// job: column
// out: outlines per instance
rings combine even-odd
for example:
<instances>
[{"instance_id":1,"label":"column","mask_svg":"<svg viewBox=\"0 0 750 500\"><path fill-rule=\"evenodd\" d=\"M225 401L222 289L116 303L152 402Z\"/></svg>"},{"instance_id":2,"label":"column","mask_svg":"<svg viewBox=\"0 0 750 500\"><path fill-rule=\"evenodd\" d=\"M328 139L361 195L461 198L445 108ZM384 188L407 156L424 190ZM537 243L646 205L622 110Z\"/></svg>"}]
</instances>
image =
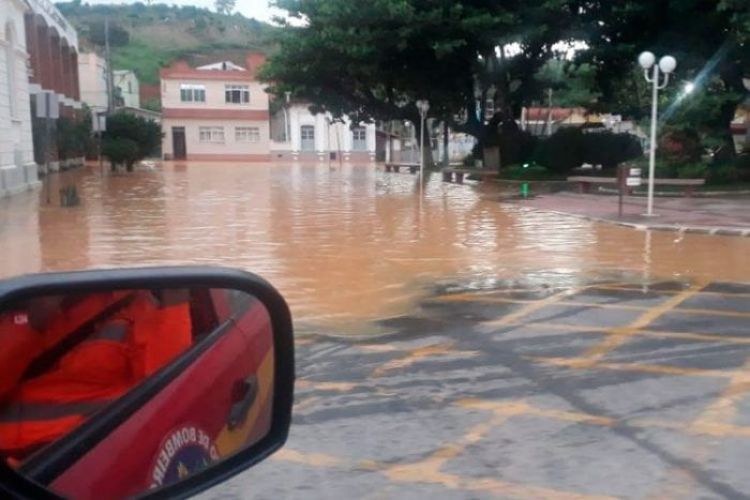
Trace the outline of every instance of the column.
<instances>
[{"instance_id":1,"label":"column","mask_svg":"<svg viewBox=\"0 0 750 500\"><path fill-rule=\"evenodd\" d=\"M34 72L38 74L38 82L44 90L49 90L52 88L51 78L52 74L52 65L50 57L51 45L51 41L48 27L43 24L37 26L37 42L39 57L37 66L33 68Z\"/></svg>"},{"instance_id":2,"label":"column","mask_svg":"<svg viewBox=\"0 0 750 500\"><path fill-rule=\"evenodd\" d=\"M72 98L79 102L80 102L80 88L79 83L78 60L78 54L74 47L71 51L71 68L73 69L72 74Z\"/></svg>"},{"instance_id":3,"label":"column","mask_svg":"<svg viewBox=\"0 0 750 500\"><path fill-rule=\"evenodd\" d=\"M24 16L24 21L26 37L26 47L29 58L29 64L32 69L29 75L29 82L33 84L40 84L38 69L40 65L39 57L38 36L38 26L36 22L36 15L32 13L26 13Z\"/></svg>"}]
</instances>

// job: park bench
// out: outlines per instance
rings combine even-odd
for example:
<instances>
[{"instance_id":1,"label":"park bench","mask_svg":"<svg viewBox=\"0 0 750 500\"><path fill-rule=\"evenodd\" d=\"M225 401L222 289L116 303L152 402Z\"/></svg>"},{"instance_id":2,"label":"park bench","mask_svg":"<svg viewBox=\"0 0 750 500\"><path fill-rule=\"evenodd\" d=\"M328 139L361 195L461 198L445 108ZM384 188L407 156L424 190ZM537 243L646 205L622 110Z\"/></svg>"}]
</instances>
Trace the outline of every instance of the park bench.
<instances>
[{"instance_id":1,"label":"park bench","mask_svg":"<svg viewBox=\"0 0 750 500\"><path fill-rule=\"evenodd\" d=\"M480 169L462 168L449 167L441 170L444 182L453 182L454 178L456 183L463 183L464 176L475 176L483 180L500 176L497 170L483 169L485 170Z\"/></svg>"},{"instance_id":2,"label":"park bench","mask_svg":"<svg viewBox=\"0 0 750 500\"><path fill-rule=\"evenodd\" d=\"M590 193L592 185L607 184L617 184L617 177L579 176L572 176L567 178L567 181L577 183L581 193ZM682 187L682 192L687 196L691 196L697 186L705 185L705 179L687 179L665 178L656 178L654 184L656 185L677 186ZM644 186L648 181L644 179Z\"/></svg>"}]
</instances>

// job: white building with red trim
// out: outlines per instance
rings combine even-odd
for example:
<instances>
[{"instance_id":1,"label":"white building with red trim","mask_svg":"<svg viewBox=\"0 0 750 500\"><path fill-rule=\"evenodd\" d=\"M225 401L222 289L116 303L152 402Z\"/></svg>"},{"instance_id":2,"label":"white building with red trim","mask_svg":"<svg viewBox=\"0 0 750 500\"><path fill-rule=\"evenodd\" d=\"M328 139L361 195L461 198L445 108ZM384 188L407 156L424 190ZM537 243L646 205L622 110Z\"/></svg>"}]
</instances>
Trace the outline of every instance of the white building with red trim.
<instances>
[{"instance_id":1,"label":"white building with red trim","mask_svg":"<svg viewBox=\"0 0 750 500\"><path fill-rule=\"evenodd\" d=\"M164 134L162 149L165 159L190 160L266 161L270 159L269 98L264 86L256 78L256 72L265 60L264 54L252 53L247 57L245 66L240 66L228 61L193 68L183 61L161 70L162 128Z\"/></svg>"}]
</instances>

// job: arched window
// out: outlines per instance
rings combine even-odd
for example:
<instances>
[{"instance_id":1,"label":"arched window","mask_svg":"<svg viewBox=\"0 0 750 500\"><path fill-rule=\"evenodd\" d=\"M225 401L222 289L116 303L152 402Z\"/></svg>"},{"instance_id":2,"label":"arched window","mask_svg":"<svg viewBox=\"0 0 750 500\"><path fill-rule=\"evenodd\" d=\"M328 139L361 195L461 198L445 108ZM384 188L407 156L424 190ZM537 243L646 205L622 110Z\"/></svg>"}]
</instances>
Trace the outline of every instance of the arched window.
<instances>
[{"instance_id":1,"label":"arched window","mask_svg":"<svg viewBox=\"0 0 750 500\"><path fill-rule=\"evenodd\" d=\"M5 28L6 52L5 57L9 104L10 114L11 118L17 117L17 76L16 35L15 28L12 22L8 21Z\"/></svg>"}]
</instances>

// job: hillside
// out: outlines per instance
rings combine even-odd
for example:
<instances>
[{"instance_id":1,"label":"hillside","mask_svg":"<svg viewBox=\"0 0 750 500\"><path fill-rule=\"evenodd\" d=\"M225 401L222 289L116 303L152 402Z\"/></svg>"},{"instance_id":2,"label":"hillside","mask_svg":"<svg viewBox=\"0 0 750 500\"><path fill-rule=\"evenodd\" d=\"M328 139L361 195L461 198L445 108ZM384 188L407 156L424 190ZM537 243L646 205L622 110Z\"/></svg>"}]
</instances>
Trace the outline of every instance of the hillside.
<instances>
[{"instance_id":1,"label":"hillside","mask_svg":"<svg viewBox=\"0 0 750 500\"><path fill-rule=\"evenodd\" d=\"M103 52L103 24L106 16L110 20L110 42L114 68L134 70L143 84L158 84L158 70L178 58L183 58L192 63L203 63L218 60L231 60L239 64L244 64L244 56L248 50L267 50L271 43L270 36L275 28L268 24L236 14L229 16L196 7L179 7L162 4L146 5L139 3L128 5L92 5L82 4L78 1L55 4L61 13L78 29L81 50Z\"/></svg>"}]
</instances>

